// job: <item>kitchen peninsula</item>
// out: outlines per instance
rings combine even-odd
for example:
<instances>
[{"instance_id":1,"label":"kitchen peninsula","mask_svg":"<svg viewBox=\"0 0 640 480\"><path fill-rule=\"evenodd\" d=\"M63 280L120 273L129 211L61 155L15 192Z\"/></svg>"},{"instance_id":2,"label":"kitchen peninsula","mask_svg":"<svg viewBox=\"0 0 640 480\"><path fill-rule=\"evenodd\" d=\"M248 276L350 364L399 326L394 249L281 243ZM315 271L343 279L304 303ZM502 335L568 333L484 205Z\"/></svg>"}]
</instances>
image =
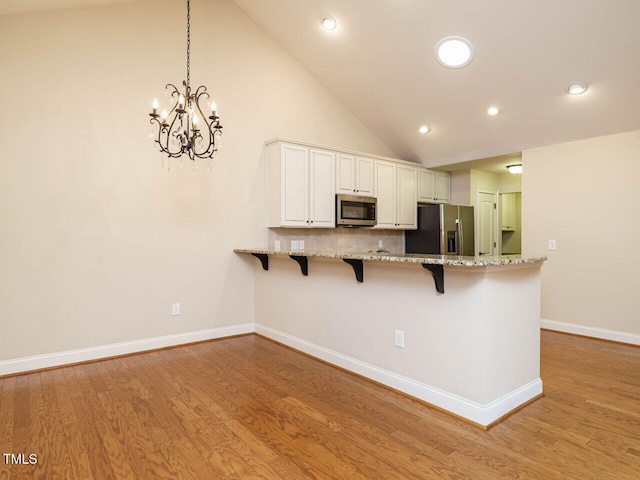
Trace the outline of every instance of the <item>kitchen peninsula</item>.
<instances>
[{"instance_id":1,"label":"kitchen peninsula","mask_svg":"<svg viewBox=\"0 0 640 480\"><path fill-rule=\"evenodd\" d=\"M501 256L459 257L432 255L306 251L277 251L266 249L236 249L256 268L255 285L256 332L284 344L410 395L485 428L543 393L540 375L540 269L546 257Z\"/></svg>"}]
</instances>

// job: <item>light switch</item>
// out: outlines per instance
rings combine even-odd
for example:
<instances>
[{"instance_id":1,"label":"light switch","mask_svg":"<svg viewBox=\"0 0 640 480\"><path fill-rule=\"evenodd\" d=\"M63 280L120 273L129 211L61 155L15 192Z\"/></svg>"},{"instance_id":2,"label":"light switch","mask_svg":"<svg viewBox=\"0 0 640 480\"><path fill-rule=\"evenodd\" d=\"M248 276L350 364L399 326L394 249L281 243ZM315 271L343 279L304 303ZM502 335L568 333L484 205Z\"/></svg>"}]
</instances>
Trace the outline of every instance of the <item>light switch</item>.
<instances>
[{"instance_id":1,"label":"light switch","mask_svg":"<svg viewBox=\"0 0 640 480\"><path fill-rule=\"evenodd\" d=\"M550 251L555 251L557 249L556 240L549 240L549 245L548 247Z\"/></svg>"}]
</instances>

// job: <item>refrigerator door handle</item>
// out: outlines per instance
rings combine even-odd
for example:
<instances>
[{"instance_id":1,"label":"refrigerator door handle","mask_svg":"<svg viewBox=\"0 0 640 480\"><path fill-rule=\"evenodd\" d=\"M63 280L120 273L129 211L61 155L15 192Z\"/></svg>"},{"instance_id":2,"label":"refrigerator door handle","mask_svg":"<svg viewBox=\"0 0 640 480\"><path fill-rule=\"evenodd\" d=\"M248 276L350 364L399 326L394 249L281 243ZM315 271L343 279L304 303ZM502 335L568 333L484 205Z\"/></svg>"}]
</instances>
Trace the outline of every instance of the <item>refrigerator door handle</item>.
<instances>
[{"instance_id":1,"label":"refrigerator door handle","mask_svg":"<svg viewBox=\"0 0 640 480\"><path fill-rule=\"evenodd\" d=\"M464 243L463 226L462 222L459 218L457 221L457 234L458 236L457 255L462 255L464 251Z\"/></svg>"}]
</instances>

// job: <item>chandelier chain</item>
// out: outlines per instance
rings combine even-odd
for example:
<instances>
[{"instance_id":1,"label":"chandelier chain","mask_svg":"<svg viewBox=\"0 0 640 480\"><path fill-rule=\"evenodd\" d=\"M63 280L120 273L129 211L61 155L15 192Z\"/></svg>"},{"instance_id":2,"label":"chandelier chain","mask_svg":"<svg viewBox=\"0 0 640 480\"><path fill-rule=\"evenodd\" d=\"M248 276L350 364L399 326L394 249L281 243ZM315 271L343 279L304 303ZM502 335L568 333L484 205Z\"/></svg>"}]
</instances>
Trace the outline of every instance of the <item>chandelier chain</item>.
<instances>
[{"instance_id":1,"label":"chandelier chain","mask_svg":"<svg viewBox=\"0 0 640 480\"><path fill-rule=\"evenodd\" d=\"M187 0L187 77L186 82L188 88L190 85L190 0Z\"/></svg>"}]
</instances>

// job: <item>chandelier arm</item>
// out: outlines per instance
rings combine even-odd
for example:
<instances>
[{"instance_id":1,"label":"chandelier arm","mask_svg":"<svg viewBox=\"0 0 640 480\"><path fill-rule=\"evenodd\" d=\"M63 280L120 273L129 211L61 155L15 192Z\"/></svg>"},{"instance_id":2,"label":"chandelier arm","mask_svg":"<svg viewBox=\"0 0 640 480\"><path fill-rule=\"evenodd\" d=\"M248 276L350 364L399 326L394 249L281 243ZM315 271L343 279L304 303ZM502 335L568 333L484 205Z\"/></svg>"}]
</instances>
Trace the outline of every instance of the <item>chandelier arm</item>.
<instances>
[{"instance_id":1,"label":"chandelier arm","mask_svg":"<svg viewBox=\"0 0 640 480\"><path fill-rule=\"evenodd\" d=\"M194 94L196 98L198 98L205 93L208 99L210 97L207 91L206 86L202 85L197 88L195 93ZM201 90L202 88L202 92Z\"/></svg>"},{"instance_id":2,"label":"chandelier arm","mask_svg":"<svg viewBox=\"0 0 640 480\"><path fill-rule=\"evenodd\" d=\"M178 157L185 152L181 142L179 149L173 153L171 150L170 137L175 136L179 134L182 135L181 126L182 128L182 123L181 114L175 114L171 123L166 130L167 131L165 151L172 157ZM175 124L180 117L180 126L174 129Z\"/></svg>"},{"instance_id":3,"label":"chandelier arm","mask_svg":"<svg viewBox=\"0 0 640 480\"><path fill-rule=\"evenodd\" d=\"M156 123L158 126L158 133L157 138L153 140L160 146L161 152L165 151L161 142L161 138L162 132L163 129L162 124L158 119L158 117L152 117L150 120L150 124Z\"/></svg>"},{"instance_id":4,"label":"chandelier arm","mask_svg":"<svg viewBox=\"0 0 640 480\"><path fill-rule=\"evenodd\" d=\"M196 108L203 120L203 123L208 126L209 136L209 142L206 147L203 151L199 153L195 152L196 148L196 141L197 139L194 135L194 143L193 147L194 151L199 158L205 158L201 155L205 155L208 151L210 147L211 143L211 130L210 126L207 122L207 117L203 112L200 106L200 98L205 95L207 99L211 97L206 91L206 86L199 86L194 95L194 103ZM204 140L204 137L200 134L198 136ZM201 132L201 129L198 131Z\"/></svg>"},{"instance_id":5,"label":"chandelier arm","mask_svg":"<svg viewBox=\"0 0 640 480\"><path fill-rule=\"evenodd\" d=\"M208 157L212 157L216 150L215 145L214 124L218 121L214 120L211 120L208 124L208 128L209 138L206 152Z\"/></svg>"},{"instance_id":6,"label":"chandelier arm","mask_svg":"<svg viewBox=\"0 0 640 480\"><path fill-rule=\"evenodd\" d=\"M171 93L171 96L177 96L176 101L172 108L170 110L165 120L171 117L178 105L178 99L180 95L179 91L175 85L169 83L169 84L166 85L165 89L167 89L172 86L173 90Z\"/></svg>"}]
</instances>

